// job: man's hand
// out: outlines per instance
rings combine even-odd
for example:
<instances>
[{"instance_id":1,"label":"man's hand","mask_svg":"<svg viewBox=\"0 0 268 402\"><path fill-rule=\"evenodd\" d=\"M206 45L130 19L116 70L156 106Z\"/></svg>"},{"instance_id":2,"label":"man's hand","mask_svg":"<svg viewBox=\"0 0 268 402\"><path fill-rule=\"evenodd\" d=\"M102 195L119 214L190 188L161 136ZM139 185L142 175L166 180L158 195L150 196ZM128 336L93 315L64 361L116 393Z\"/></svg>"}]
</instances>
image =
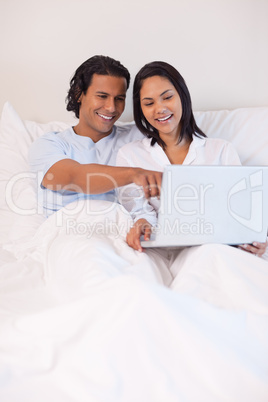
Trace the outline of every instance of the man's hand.
<instances>
[{"instance_id":1,"label":"man's hand","mask_svg":"<svg viewBox=\"0 0 268 402\"><path fill-rule=\"evenodd\" d=\"M161 186L162 178L162 172L153 171L141 169L134 169L134 174L132 178L133 183L137 185L142 186L146 198L148 199L152 197L160 197Z\"/></svg>"},{"instance_id":2,"label":"man's hand","mask_svg":"<svg viewBox=\"0 0 268 402\"><path fill-rule=\"evenodd\" d=\"M135 222L135 223L128 233L126 239L127 242L129 246L138 251L141 252L143 251L140 243L140 239L141 235L144 235L144 240L149 240L150 238L152 227L150 223L147 220L143 219L139 219L139 220Z\"/></svg>"},{"instance_id":3,"label":"man's hand","mask_svg":"<svg viewBox=\"0 0 268 402\"><path fill-rule=\"evenodd\" d=\"M252 243L254 244L246 244L239 246L239 248L255 255L259 257L260 257L266 252L267 246L267 239L265 243L255 242Z\"/></svg>"}]
</instances>

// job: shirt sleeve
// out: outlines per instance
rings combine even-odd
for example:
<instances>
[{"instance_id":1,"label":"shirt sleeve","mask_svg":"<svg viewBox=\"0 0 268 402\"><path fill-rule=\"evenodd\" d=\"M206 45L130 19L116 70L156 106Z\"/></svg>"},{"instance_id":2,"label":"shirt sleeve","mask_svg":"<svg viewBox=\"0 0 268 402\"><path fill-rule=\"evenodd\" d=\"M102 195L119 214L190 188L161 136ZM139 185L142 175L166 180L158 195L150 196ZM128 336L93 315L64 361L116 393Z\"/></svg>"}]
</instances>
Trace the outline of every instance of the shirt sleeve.
<instances>
[{"instance_id":1,"label":"shirt sleeve","mask_svg":"<svg viewBox=\"0 0 268 402\"><path fill-rule=\"evenodd\" d=\"M64 159L70 159L66 154L63 143L57 137L57 133L49 133L37 139L31 146L29 152L29 161L30 167L33 172L39 173L38 177L41 185L44 176L50 168L52 166L57 162Z\"/></svg>"},{"instance_id":2,"label":"shirt sleeve","mask_svg":"<svg viewBox=\"0 0 268 402\"><path fill-rule=\"evenodd\" d=\"M146 219L154 227L157 223L157 213L155 209L145 197L142 187L132 183L126 186L123 186L117 189L117 193L119 201L130 214L135 222L140 219ZM134 167L127 155L127 154L124 150L120 149L117 155L116 164L118 166L130 166Z\"/></svg>"}]
</instances>

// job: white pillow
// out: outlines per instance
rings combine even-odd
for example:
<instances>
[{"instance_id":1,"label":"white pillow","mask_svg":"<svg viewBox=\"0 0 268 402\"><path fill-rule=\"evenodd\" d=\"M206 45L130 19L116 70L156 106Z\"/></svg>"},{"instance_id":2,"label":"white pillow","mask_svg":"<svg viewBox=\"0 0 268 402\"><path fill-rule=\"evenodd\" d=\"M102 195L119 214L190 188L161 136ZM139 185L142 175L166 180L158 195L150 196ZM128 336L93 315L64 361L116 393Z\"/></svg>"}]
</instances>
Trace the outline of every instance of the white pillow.
<instances>
[{"instance_id":1,"label":"white pillow","mask_svg":"<svg viewBox=\"0 0 268 402\"><path fill-rule=\"evenodd\" d=\"M19 154L26 163L28 168L28 152L30 144L36 139L46 132L55 131L63 131L71 125L67 123L59 122L55 121L44 124L37 123L33 121L23 121L10 103L6 102L4 106L2 111L1 122L1 142L7 145L17 153L18 156Z\"/></svg>"},{"instance_id":2,"label":"white pillow","mask_svg":"<svg viewBox=\"0 0 268 402\"><path fill-rule=\"evenodd\" d=\"M29 146L36 138L49 131L61 131L70 126L70 124L59 122L51 122L47 124L41 124L31 121L27 121L23 122L10 103L6 102L3 108L1 119L0 140L0 209L1 213L0 240L1 243L20 239L23 237L30 237L44 219L42 214L36 212L36 179L33 175L29 173L28 156Z\"/></svg>"},{"instance_id":3,"label":"white pillow","mask_svg":"<svg viewBox=\"0 0 268 402\"><path fill-rule=\"evenodd\" d=\"M268 107L260 107L258 108L242 108L229 111L227 110L216 111L198 112L194 113L198 126L203 130L208 137L214 137L226 139L228 141L232 142L238 153L242 164L245 165L268 165Z\"/></svg>"}]
</instances>

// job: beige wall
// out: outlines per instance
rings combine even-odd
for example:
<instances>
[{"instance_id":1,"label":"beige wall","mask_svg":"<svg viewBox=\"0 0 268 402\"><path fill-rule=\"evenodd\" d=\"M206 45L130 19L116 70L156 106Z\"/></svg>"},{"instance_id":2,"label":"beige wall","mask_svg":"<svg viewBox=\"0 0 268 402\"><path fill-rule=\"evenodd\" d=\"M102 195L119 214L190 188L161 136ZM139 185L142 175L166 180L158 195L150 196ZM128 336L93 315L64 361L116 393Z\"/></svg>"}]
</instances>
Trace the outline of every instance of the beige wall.
<instances>
[{"instance_id":1,"label":"beige wall","mask_svg":"<svg viewBox=\"0 0 268 402\"><path fill-rule=\"evenodd\" d=\"M70 121L71 115L65 111L65 98L71 76L78 65L94 54L109 55L118 59L129 68L132 78L141 66L147 62L158 59L170 62L182 73L191 92L194 110L231 109L239 107L268 106L268 0L42 0L0 0L0 52L1 56L0 71L0 109L5 101L9 100L24 118L46 122L52 120ZM131 88L127 100L127 108L121 120L131 120Z\"/></svg>"}]
</instances>

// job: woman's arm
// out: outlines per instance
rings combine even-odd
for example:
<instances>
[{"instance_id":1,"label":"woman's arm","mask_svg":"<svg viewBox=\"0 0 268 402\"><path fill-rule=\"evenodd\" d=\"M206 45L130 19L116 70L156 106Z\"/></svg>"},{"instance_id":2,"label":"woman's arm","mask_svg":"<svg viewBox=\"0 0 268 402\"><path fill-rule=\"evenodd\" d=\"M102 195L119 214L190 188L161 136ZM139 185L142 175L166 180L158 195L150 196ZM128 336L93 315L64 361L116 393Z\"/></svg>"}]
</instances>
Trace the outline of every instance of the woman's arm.
<instances>
[{"instance_id":1,"label":"woman's arm","mask_svg":"<svg viewBox=\"0 0 268 402\"><path fill-rule=\"evenodd\" d=\"M141 235L145 234L145 239L150 240L151 228L157 224L157 212L150 202L150 198L145 198L144 192L141 189L141 187L134 184L131 184L117 189L119 201L132 216L134 224L127 235L126 240L129 246L141 252L142 248L140 242ZM130 156L119 150L117 158L116 164L120 166L130 166L132 162L129 159ZM161 183L160 181L156 182L152 184L150 194L153 198L154 195L159 197ZM157 187L157 192L155 191Z\"/></svg>"}]
</instances>

